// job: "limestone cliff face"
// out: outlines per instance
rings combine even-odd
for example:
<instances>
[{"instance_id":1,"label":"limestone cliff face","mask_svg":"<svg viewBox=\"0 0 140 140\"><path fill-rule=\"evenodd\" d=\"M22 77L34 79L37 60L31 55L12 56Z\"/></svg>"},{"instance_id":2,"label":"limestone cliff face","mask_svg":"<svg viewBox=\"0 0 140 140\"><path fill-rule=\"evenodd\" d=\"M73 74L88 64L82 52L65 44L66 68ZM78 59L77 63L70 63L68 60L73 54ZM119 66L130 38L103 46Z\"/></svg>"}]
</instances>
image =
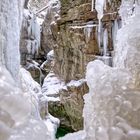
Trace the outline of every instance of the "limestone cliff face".
<instances>
[{"instance_id":1,"label":"limestone cliff face","mask_svg":"<svg viewBox=\"0 0 140 140\"><path fill-rule=\"evenodd\" d=\"M78 124L82 124L83 97L84 93L88 92L88 87L83 84L77 87L76 85L67 86L73 80L78 81L85 77L85 71L87 63L92 60L96 59L97 56L102 56L104 52L103 48L104 40L103 35L101 38L101 47L99 47L98 30L98 24L97 13L95 9L91 12L91 7L92 0L61 0L59 1L57 0L50 3L47 12L43 25L42 30L42 47L45 53L48 52L47 47L54 50L55 62L53 70L56 75L66 83L67 89L68 90L60 90L60 109L58 106L58 110L63 110L69 117L71 127L75 130L81 129L82 125L75 124L76 121ZM102 20L102 35L106 31L107 33L108 49L107 55L110 57L113 49L113 28L115 21L119 22L118 9L120 5L120 0L115 0L111 2L111 6L108 2L107 5L104 16ZM50 103L51 112L56 111L52 109L57 105ZM53 113L59 118L63 117L56 113Z\"/></svg>"},{"instance_id":2,"label":"limestone cliff face","mask_svg":"<svg viewBox=\"0 0 140 140\"><path fill-rule=\"evenodd\" d=\"M75 1L63 1L63 0L59 2L61 2L60 16L58 19L57 12L55 15L51 13L54 13L55 6L50 7L50 13L47 13L45 21L43 27L43 36L45 36L49 34L50 36L47 41L43 45L44 47L48 46L49 48L53 48L55 52L56 62L55 68L55 72L60 76L67 82L74 79L76 80L84 77L85 66L89 61L94 59L94 54L98 55L102 53L99 49L98 45L97 32L98 21L97 18L97 13L95 9L92 13L91 8L91 0L79 1L81 0ZM114 1L110 7L109 3L108 5L105 16L103 18L103 30L107 29L108 33L109 46L109 50L112 50L113 45L112 42L112 32L113 20L115 20L117 16L117 7L119 7L120 1ZM48 31L48 25L51 29L51 32ZM43 42L46 39L44 38Z\"/></svg>"}]
</instances>

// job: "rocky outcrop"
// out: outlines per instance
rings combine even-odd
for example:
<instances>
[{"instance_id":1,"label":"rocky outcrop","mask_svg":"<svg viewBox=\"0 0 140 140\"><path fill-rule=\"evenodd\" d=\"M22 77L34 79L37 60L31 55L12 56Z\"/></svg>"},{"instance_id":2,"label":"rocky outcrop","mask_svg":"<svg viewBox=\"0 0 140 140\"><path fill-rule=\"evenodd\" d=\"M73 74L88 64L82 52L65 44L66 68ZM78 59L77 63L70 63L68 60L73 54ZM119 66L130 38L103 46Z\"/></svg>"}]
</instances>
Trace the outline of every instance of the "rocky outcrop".
<instances>
[{"instance_id":1,"label":"rocky outcrop","mask_svg":"<svg viewBox=\"0 0 140 140\"><path fill-rule=\"evenodd\" d=\"M81 129L83 124L82 120L83 99L83 95L88 91L88 87L83 82L81 85L75 86L75 84L68 86L73 80L77 82L85 77L85 72L86 66L88 62L97 58L106 61L104 57L101 56L105 54L103 47L106 41L108 42L107 47L108 45L107 51L105 55L109 56L109 60L112 53L114 43L112 38L115 38L116 30L116 25L118 27L119 18L118 13L118 8L120 4L120 0L114 0L111 4L107 3L106 11L104 9L104 15L102 19L102 25L100 34L104 34L104 36L101 36L100 43L99 42L99 31L97 13L95 9L95 5L93 5L93 11L91 11L91 0L85 0L83 1L79 0L71 1L73 0L66 1L60 0L60 1L57 0L53 1L48 1L48 6L46 14L45 20L42 27L42 43L41 45L45 53L49 51L49 49L53 49L54 51L55 62L52 70L65 84L68 90L61 90L57 93L60 99L61 100L56 103L49 101L50 111L56 116L60 118L62 125L64 122L73 129L76 130ZM68 116L66 120L64 121L63 115L64 116ZM62 114L56 112L62 112Z\"/></svg>"},{"instance_id":2,"label":"rocky outcrop","mask_svg":"<svg viewBox=\"0 0 140 140\"><path fill-rule=\"evenodd\" d=\"M103 49L102 51L103 41L101 41L101 48L99 47L97 31L98 29L98 23L97 14L96 10L92 11L91 10L91 1L69 1L69 3L65 3L64 1L61 1L61 19L58 24L59 32L56 39L59 47L55 49L56 55L56 73L57 73L67 81L79 79L84 77L85 65L90 61L94 59L95 59L95 55L103 55ZM103 33L105 29L107 29L108 35L108 41L109 43L108 52L109 54L113 47L112 40L112 30L113 20L117 19L117 14L114 12L117 12L117 10L114 6L114 9L111 9L112 5L107 7L108 8L102 20L102 27ZM118 4L116 7L119 6Z\"/></svg>"},{"instance_id":3,"label":"rocky outcrop","mask_svg":"<svg viewBox=\"0 0 140 140\"><path fill-rule=\"evenodd\" d=\"M74 131L76 131L83 128L83 119L81 116L84 104L83 101L83 97L82 93L86 93L88 92L88 88L84 79L82 79L78 81L74 81L74 80L66 84L59 79L54 73L49 73L45 79L42 88L43 95L46 95L47 97L48 103L49 101L48 108L49 112L54 115L54 116L59 118L61 123L61 127L69 129L71 129Z\"/></svg>"},{"instance_id":4,"label":"rocky outcrop","mask_svg":"<svg viewBox=\"0 0 140 140\"><path fill-rule=\"evenodd\" d=\"M21 65L25 67L30 72L32 76L37 82L41 84L44 76L43 75L42 70L41 72L40 66L43 62L45 60L45 56L41 56L40 54L41 50L40 46L41 34L41 27L37 18L35 14L33 14L30 10L26 9L24 9L23 18L21 33L20 44L21 63Z\"/></svg>"}]
</instances>

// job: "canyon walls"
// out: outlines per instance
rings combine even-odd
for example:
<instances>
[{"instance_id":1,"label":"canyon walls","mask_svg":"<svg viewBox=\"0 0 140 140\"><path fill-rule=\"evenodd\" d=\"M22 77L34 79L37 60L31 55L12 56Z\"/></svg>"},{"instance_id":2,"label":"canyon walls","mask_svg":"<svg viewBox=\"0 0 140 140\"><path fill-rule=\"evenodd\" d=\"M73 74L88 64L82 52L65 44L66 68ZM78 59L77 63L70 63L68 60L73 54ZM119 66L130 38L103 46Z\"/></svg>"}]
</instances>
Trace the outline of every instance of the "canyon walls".
<instances>
[{"instance_id":1,"label":"canyon walls","mask_svg":"<svg viewBox=\"0 0 140 140\"><path fill-rule=\"evenodd\" d=\"M83 1L79 0L69 1L57 0L51 1L48 1L48 7L46 10L46 14L44 22L42 26L42 33L41 46L43 49L45 54L49 52L49 50L54 50L54 67L50 70L52 70L55 76L65 83L65 87L56 92L57 95L47 93L48 88L47 85L47 81L43 86L43 90L44 94L50 97L59 97L61 100L56 102L49 100L49 104L50 112L61 120L61 125L66 125L76 131L83 128L83 122L82 113L84 104L83 99L83 95L88 92L88 88L86 84L85 75L86 67L89 62L96 59L99 59L103 61L108 65L112 65L112 59L111 57L114 45L115 36L118 28L120 28L120 18L118 14L118 9L120 5L120 0L116 1L115 0L110 3L109 2L106 4L106 8L104 8L104 13L103 17L101 21L101 30L99 33L99 21L97 16L97 12L95 8L95 3L92 5L92 0L85 0ZM63 112L62 114L59 112Z\"/></svg>"}]
</instances>

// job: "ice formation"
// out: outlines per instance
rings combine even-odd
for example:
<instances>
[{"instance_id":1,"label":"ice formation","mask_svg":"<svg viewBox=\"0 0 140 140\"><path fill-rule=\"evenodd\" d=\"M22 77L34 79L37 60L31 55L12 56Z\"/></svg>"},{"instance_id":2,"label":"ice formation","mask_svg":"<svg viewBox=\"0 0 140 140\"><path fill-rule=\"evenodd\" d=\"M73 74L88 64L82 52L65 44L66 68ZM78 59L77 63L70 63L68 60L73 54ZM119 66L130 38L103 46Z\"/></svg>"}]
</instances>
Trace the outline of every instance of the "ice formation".
<instances>
[{"instance_id":1,"label":"ice formation","mask_svg":"<svg viewBox=\"0 0 140 140\"><path fill-rule=\"evenodd\" d=\"M118 19L116 19L113 24L112 28L112 32L113 44L114 49L115 48L116 38L119 28L119 24L117 20Z\"/></svg>"},{"instance_id":2,"label":"ice formation","mask_svg":"<svg viewBox=\"0 0 140 140\"><path fill-rule=\"evenodd\" d=\"M38 50L40 46L40 27L39 23L38 23L36 18L34 14L29 11L28 9L24 9L23 20L22 28L23 32L22 41L24 38L24 42L22 42L26 45L22 45L27 49L29 54L34 54L36 53L37 55L38 51Z\"/></svg>"},{"instance_id":3,"label":"ice formation","mask_svg":"<svg viewBox=\"0 0 140 140\"><path fill-rule=\"evenodd\" d=\"M0 18L0 65L5 65L10 72L13 76L15 80L18 80L18 75L20 64L20 59L19 47L20 29L22 18L22 8L23 1L19 2L16 0L14 0L11 4L10 1L1 0L0 5L0 13L1 11ZM13 10L12 12L9 10L7 9L11 9ZM7 14L6 15L6 16L3 15ZM19 10L18 8L19 5ZM16 58L16 62L15 60ZM17 18L18 17L20 18Z\"/></svg>"},{"instance_id":4,"label":"ice formation","mask_svg":"<svg viewBox=\"0 0 140 140\"><path fill-rule=\"evenodd\" d=\"M135 111L135 116L138 116L138 111L137 113L139 107L138 102L133 103L134 99L131 93L133 89L131 89L133 86L131 74L126 70L114 68L107 66L97 59L96 61L92 62L89 63L87 67L87 77L86 75L88 85L89 87L89 94L85 95L84 100L85 98L84 117L85 119L84 123L84 127L87 133L86 139L88 140L92 140L96 139L100 140L104 139L105 140L123 140L127 139L128 140L128 136L130 132L136 128L138 129L139 127L136 122L140 120L133 117ZM137 99L140 97L137 91L133 91ZM136 109L137 111L134 110Z\"/></svg>"},{"instance_id":5,"label":"ice formation","mask_svg":"<svg viewBox=\"0 0 140 140\"><path fill-rule=\"evenodd\" d=\"M135 14L135 9L137 5L138 7L139 1L140 0L129 0L131 1L122 0L122 3L120 9L120 13L122 20L123 25L127 24L128 22L129 24L129 20L132 19L130 17Z\"/></svg>"},{"instance_id":6,"label":"ice formation","mask_svg":"<svg viewBox=\"0 0 140 140\"><path fill-rule=\"evenodd\" d=\"M103 17L104 12L105 0L96 0L95 3L95 8L97 12L98 22L99 22L98 25L98 45L100 49L101 47L101 34L102 30L101 32L102 26L102 21L101 20Z\"/></svg>"},{"instance_id":7,"label":"ice formation","mask_svg":"<svg viewBox=\"0 0 140 140\"><path fill-rule=\"evenodd\" d=\"M95 8L97 11L98 15L97 15L99 20L101 20L103 16L105 4L106 2L106 0L96 0L95 3Z\"/></svg>"},{"instance_id":8,"label":"ice formation","mask_svg":"<svg viewBox=\"0 0 140 140\"><path fill-rule=\"evenodd\" d=\"M98 40L98 44L101 56L103 54L105 56L107 56L108 40L108 31L101 26L103 26L102 23L102 19L104 15L104 11L106 8L107 2L111 3L110 2L112 1L102 0L92 0L92 9L94 4L95 6L95 8L97 12L98 23L97 36ZM103 52L102 49L102 43L103 45ZM109 14L111 14L110 12ZM93 9L92 10L93 12Z\"/></svg>"},{"instance_id":9,"label":"ice formation","mask_svg":"<svg viewBox=\"0 0 140 140\"><path fill-rule=\"evenodd\" d=\"M106 56L108 55L108 32L106 28L103 33L103 55Z\"/></svg>"},{"instance_id":10,"label":"ice formation","mask_svg":"<svg viewBox=\"0 0 140 140\"><path fill-rule=\"evenodd\" d=\"M26 70L22 68L20 70L20 59L19 50L20 34L20 30L22 18L23 2L22 0L15 0L11 2L11 0L2 0L0 3L0 41L1 46L0 47L0 104L0 140L51 140L52 138L45 123L41 118L39 112L39 98L41 90L39 85L33 80L31 76Z\"/></svg>"},{"instance_id":11,"label":"ice formation","mask_svg":"<svg viewBox=\"0 0 140 140\"><path fill-rule=\"evenodd\" d=\"M114 66L117 67L124 68L128 69L132 73L135 78L136 85L139 86L139 70L140 66L139 59L140 54L139 47L140 47L139 44L140 32L139 34L140 28L139 26L140 22L139 20L140 16L140 9L139 5L136 5L134 13L128 19L127 15L124 15L127 9L127 7L131 7L132 9L133 5L132 4L133 0L131 1L124 1L121 7L122 7L120 13L123 19L125 19L125 24L123 24L123 28L122 28L118 31L117 38L117 44L115 49ZM127 16L125 17L123 17L123 16ZM138 2L140 2L139 0Z\"/></svg>"},{"instance_id":12,"label":"ice formation","mask_svg":"<svg viewBox=\"0 0 140 140\"><path fill-rule=\"evenodd\" d=\"M140 71L139 73L140 65L140 51L139 47L140 29L139 25L140 11L140 6L132 0L123 0L122 3L120 12L123 20L123 26L119 31L117 35L117 44L115 49L114 68L109 67L102 62L98 60L89 63L87 67L87 72L86 77L89 88L89 93L84 96L85 104L83 113L84 119L84 130L80 131L76 133L67 135L59 140L133 140L140 140L140 120L139 116L140 112L140 92L139 88L140 84ZM24 69L19 67L19 36L21 21L22 1L14 0L11 4L9 0L2 0L0 4L0 9L2 9L0 16L0 33L1 37L0 62L0 95L1 99L0 106L0 140L51 140L59 122L60 121L50 115L46 116L45 121L42 120L39 114L39 100L43 101L46 100L41 93L40 86L35 82L33 80L28 72ZM64 83L51 73L48 75L52 79L47 78L47 85L52 90L56 89L54 94L58 93L60 89L65 87ZM98 10L100 20L102 16L103 4L106 1L100 0L96 6ZM84 79L79 81L72 81L66 86L79 85L84 81ZM104 45L105 49L107 45L107 38L104 37ZM45 89L47 96L51 93ZM106 54L107 50L104 50L104 54ZM4 14L8 15L5 18ZM105 30L104 34L107 34Z\"/></svg>"},{"instance_id":13,"label":"ice formation","mask_svg":"<svg viewBox=\"0 0 140 140\"><path fill-rule=\"evenodd\" d=\"M98 25L91 23L93 22L87 22L85 26L80 26L85 29L84 30L85 37L87 42L90 40L91 34L93 30L93 28L97 26Z\"/></svg>"}]
</instances>

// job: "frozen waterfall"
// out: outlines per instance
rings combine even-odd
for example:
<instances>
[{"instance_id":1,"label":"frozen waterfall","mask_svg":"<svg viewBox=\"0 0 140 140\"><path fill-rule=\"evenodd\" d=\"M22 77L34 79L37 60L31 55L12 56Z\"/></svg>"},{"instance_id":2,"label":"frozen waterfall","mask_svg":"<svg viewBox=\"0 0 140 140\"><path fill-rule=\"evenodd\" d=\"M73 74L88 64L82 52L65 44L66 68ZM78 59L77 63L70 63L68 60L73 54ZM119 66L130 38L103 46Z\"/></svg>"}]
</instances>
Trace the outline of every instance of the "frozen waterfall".
<instances>
[{"instance_id":1,"label":"frozen waterfall","mask_svg":"<svg viewBox=\"0 0 140 140\"><path fill-rule=\"evenodd\" d=\"M20 67L20 55L19 51L20 33L22 18L23 4L23 0L13 0L15 1L7 0L2 0L0 3L0 45L0 101L0 140L51 140L54 135L52 136L50 131L48 130L47 125L45 121L49 120L53 119L48 117L44 122L41 118L39 113L40 107L39 103L39 98L41 94L41 89L38 83L33 80L29 72L24 69ZM55 120L54 122L49 124L55 124Z\"/></svg>"}]
</instances>

